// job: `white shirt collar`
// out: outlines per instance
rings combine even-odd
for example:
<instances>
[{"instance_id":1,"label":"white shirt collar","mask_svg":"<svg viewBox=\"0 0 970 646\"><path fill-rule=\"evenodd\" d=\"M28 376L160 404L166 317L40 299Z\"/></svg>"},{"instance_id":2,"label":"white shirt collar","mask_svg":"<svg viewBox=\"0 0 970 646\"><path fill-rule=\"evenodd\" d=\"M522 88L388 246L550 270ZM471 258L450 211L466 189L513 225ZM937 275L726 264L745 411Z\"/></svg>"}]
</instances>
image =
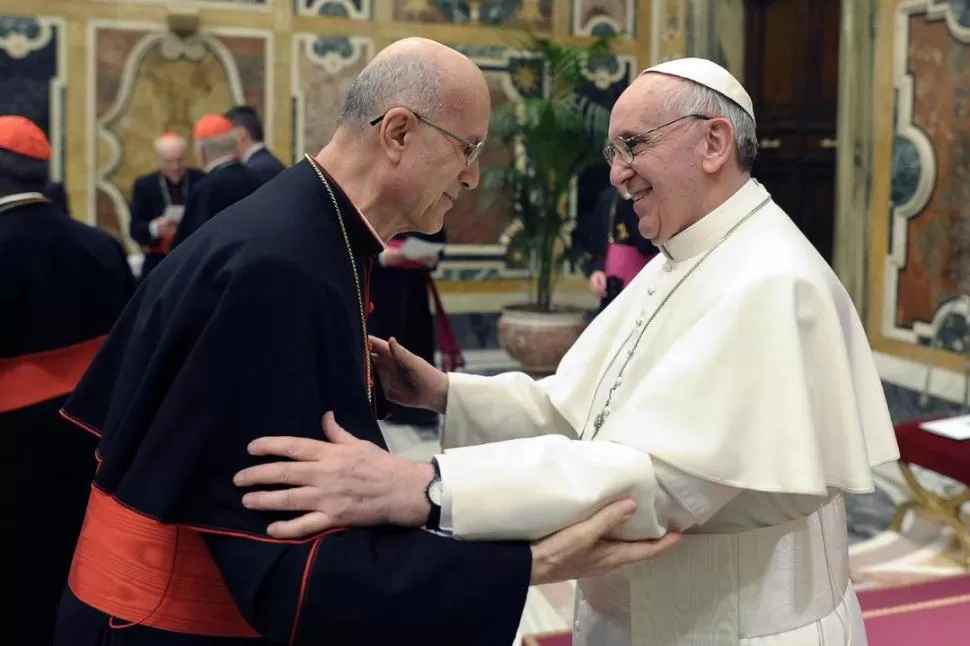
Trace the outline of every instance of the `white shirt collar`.
<instances>
[{"instance_id":1,"label":"white shirt collar","mask_svg":"<svg viewBox=\"0 0 970 646\"><path fill-rule=\"evenodd\" d=\"M706 251L721 237L769 196L768 191L756 180L751 177L738 191L716 208L691 226L672 237L664 244L660 246L660 250L668 260L678 262L698 255Z\"/></svg>"},{"instance_id":2,"label":"white shirt collar","mask_svg":"<svg viewBox=\"0 0 970 646\"><path fill-rule=\"evenodd\" d=\"M242 156L242 162L247 164L252 155L261 150L266 148L265 144L261 142L252 145Z\"/></svg>"}]
</instances>

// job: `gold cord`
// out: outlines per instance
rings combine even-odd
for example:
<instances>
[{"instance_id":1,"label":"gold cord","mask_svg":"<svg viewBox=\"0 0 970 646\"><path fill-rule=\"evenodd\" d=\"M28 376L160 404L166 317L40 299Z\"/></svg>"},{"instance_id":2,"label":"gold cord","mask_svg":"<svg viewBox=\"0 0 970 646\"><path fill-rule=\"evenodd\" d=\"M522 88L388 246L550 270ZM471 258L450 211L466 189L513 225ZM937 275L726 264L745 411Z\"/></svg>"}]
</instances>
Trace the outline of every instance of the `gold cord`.
<instances>
[{"instance_id":1,"label":"gold cord","mask_svg":"<svg viewBox=\"0 0 970 646\"><path fill-rule=\"evenodd\" d=\"M318 164L309 154L305 152L305 157L309 164L313 167L328 193L336 210L337 217L355 279L354 283L356 290L359 308L361 327L363 335L367 393L369 403L372 403L372 371L368 339L365 309L360 281L352 249L341 211L338 202L330 185Z\"/></svg>"}]
</instances>

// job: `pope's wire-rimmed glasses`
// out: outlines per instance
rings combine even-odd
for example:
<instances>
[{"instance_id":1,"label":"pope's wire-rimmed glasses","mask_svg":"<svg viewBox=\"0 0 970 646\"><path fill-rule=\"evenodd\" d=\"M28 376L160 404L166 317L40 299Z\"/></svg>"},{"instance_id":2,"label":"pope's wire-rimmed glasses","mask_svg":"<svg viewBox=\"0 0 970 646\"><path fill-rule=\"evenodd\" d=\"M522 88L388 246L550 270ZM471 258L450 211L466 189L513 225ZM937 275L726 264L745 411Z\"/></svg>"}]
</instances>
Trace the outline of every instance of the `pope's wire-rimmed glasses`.
<instances>
[{"instance_id":1,"label":"pope's wire-rimmed glasses","mask_svg":"<svg viewBox=\"0 0 970 646\"><path fill-rule=\"evenodd\" d=\"M466 158L466 165L470 166L478 159L485 147L485 141L472 142L424 117L416 111L405 108L414 115L417 120L435 129L441 133L451 138L463 146L463 152ZM376 126L386 117L386 113L370 121L370 126Z\"/></svg>"},{"instance_id":2,"label":"pope's wire-rimmed glasses","mask_svg":"<svg viewBox=\"0 0 970 646\"><path fill-rule=\"evenodd\" d=\"M694 119L709 120L715 117L698 114L689 114L677 118L645 132L640 134L614 137L603 149L603 156L611 166L617 154L628 164L632 163L635 156L656 138L656 133L665 128L686 119Z\"/></svg>"}]
</instances>

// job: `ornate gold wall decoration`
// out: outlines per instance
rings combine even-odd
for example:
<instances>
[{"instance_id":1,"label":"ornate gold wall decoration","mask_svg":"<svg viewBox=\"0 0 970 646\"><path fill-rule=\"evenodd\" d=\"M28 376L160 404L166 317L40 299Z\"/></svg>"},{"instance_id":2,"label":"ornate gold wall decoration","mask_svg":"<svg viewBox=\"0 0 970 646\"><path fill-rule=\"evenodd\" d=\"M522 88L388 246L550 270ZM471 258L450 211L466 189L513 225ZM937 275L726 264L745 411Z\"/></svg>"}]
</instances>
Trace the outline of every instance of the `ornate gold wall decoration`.
<instances>
[{"instance_id":1,"label":"ornate gold wall decoration","mask_svg":"<svg viewBox=\"0 0 970 646\"><path fill-rule=\"evenodd\" d=\"M341 105L354 79L374 55L374 43L372 39L361 37L319 37L312 34L295 34L293 40L294 149L292 158L297 159L307 151L314 155L330 139L334 132Z\"/></svg>"},{"instance_id":2,"label":"ornate gold wall decoration","mask_svg":"<svg viewBox=\"0 0 970 646\"><path fill-rule=\"evenodd\" d=\"M954 353L966 353L970 334L966 323L970 308L970 207L970 69L965 62L970 58L970 8L941 0L911 0L888 7L881 25L877 56L879 76L875 105L895 103L895 109L877 111L873 204L870 328L877 349L912 358L929 359L923 347L936 338L944 349ZM954 355L948 363L962 368Z\"/></svg>"},{"instance_id":3,"label":"ornate gold wall decoration","mask_svg":"<svg viewBox=\"0 0 970 646\"><path fill-rule=\"evenodd\" d=\"M551 30L554 12L567 10L567 2L555 2L551 0L393 0L394 12L394 20L430 23L450 23L460 25L513 28L528 28L540 31Z\"/></svg>"},{"instance_id":4,"label":"ornate gold wall decoration","mask_svg":"<svg viewBox=\"0 0 970 646\"><path fill-rule=\"evenodd\" d=\"M383 0L289 0L296 3L297 10L302 15L347 18L355 20L369 20L372 16L372 2L379 2Z\"/></svg>"},{"instance_id":5,"label":"ornate gold wall decoration","mask_svg":"<svg viewBox=\"0 0 970 646\"><path fill-rule=\"evenodd\" d=\"M34 0L0 0L0 16L8 15L33 29L34 15L50 16L51 25L63 24L46 49L26 54L37 71L41 57L61 56L64 64L56 71L16 72L0 84L34 82L52 114L46 118L56 151L63 152L66 183L73 213L127 241L127 199L132 177L152 170L151 139L164 128L188 134L191 122L202 110L224 110L226 103L240 101L256 106L262 115L269 147L287 164L304 151L319 149L332 132L339 106L354 75L373 54L397 38L415 35L459 45L484 66L495 105L535 86L534 70L504 58L526 28L578 43L593 34L623 31L614 48L620 56L590 74L588 109L595 114L599 103L611 100L627 81L618 76L623 65L645 66L650 60L654 32L660 27L647 0ZM503 232L506 226L501 204L482 214L471 192L454 211L448 256L440 267L449 308L478 311L495 309L522 288L504 262ZM228 58L210 47L201 59L192 60L193 45L184 49L175 60L166 59L159 45L139 53L134 50L144 37L161 38L172 6L185 7L199 15L200 34L228 52ZM586 297L583 281L566 282L563 293L566 300ZM491 148L482 162L489 164L509 163L510 152ZM6 48L18 51L20 35L9 33ZM58 114L58 95L71 109ZM346 41L352 46L349 53L336 52ZM58 79L71 79L66 89ZM0 18L0 40L5 36Z\"/></svg>"},{"instance_id":6,"label":"ornate gold wall decoration","mask_svg":"<svg viewBox=\"0 0 970 646\"><path fill-rule=\"evenodd\" d=\"M571 33L578 36L596 36L606 30L610 33L623 33L628 38L636 38L636 2L632 0L575 0L572 7L571 26Z\"/></svg>"},{"instance_id":7,"label":"ornate gold wall decoration","mask_svg":"<svg viewBox=\"0 0 970 646\"><path fill-rule=\"evenodd\" d=\"M265 37L254 37L245 32L206 32L183 39L166 31L135 26L93 25L92 35L98 56L93 79L96 113L96 173L92 180L97 224L132 246L127 233L129 191L135 178L154 169L153 142L160 132L173 131L190 139L193 123L208 112L222 112L235 104L250 103L262 110L266 104ZM263 63L254 66L250 57L254 52Z\"/></svg>"},{"instance_id":8,"label":"ornate gold wall decoration","mask_svg":"<svg viewBox=\"0 0 970 646\"><path fill-rule=\"evenodd\" d=\"M118 3L127 4L193 6L194 7L223 9L230 8L236 10L251 10L267 12L271 10L272 0L93 0L99 3Z\"/></svg>"}]
</instances>

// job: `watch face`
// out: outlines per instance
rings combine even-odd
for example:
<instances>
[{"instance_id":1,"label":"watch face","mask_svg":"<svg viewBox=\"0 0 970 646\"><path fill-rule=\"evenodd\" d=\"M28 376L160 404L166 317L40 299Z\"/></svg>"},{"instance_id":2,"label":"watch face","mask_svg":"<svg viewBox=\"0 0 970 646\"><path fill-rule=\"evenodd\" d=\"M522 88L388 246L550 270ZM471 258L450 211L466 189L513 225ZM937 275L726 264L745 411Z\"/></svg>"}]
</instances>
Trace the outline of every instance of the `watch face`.
<instances>
[{"instance_id":1,"label":"watch face","mask_svg":"<svg viewBox=\"0 0 970 646\"><path fill-rule=\"evenodd\" d=\"M428 491L428 496L435 505L441 506L442 488L441 481L438 479L434 479L430 485Z\"/></svg>"}]
</instances>

